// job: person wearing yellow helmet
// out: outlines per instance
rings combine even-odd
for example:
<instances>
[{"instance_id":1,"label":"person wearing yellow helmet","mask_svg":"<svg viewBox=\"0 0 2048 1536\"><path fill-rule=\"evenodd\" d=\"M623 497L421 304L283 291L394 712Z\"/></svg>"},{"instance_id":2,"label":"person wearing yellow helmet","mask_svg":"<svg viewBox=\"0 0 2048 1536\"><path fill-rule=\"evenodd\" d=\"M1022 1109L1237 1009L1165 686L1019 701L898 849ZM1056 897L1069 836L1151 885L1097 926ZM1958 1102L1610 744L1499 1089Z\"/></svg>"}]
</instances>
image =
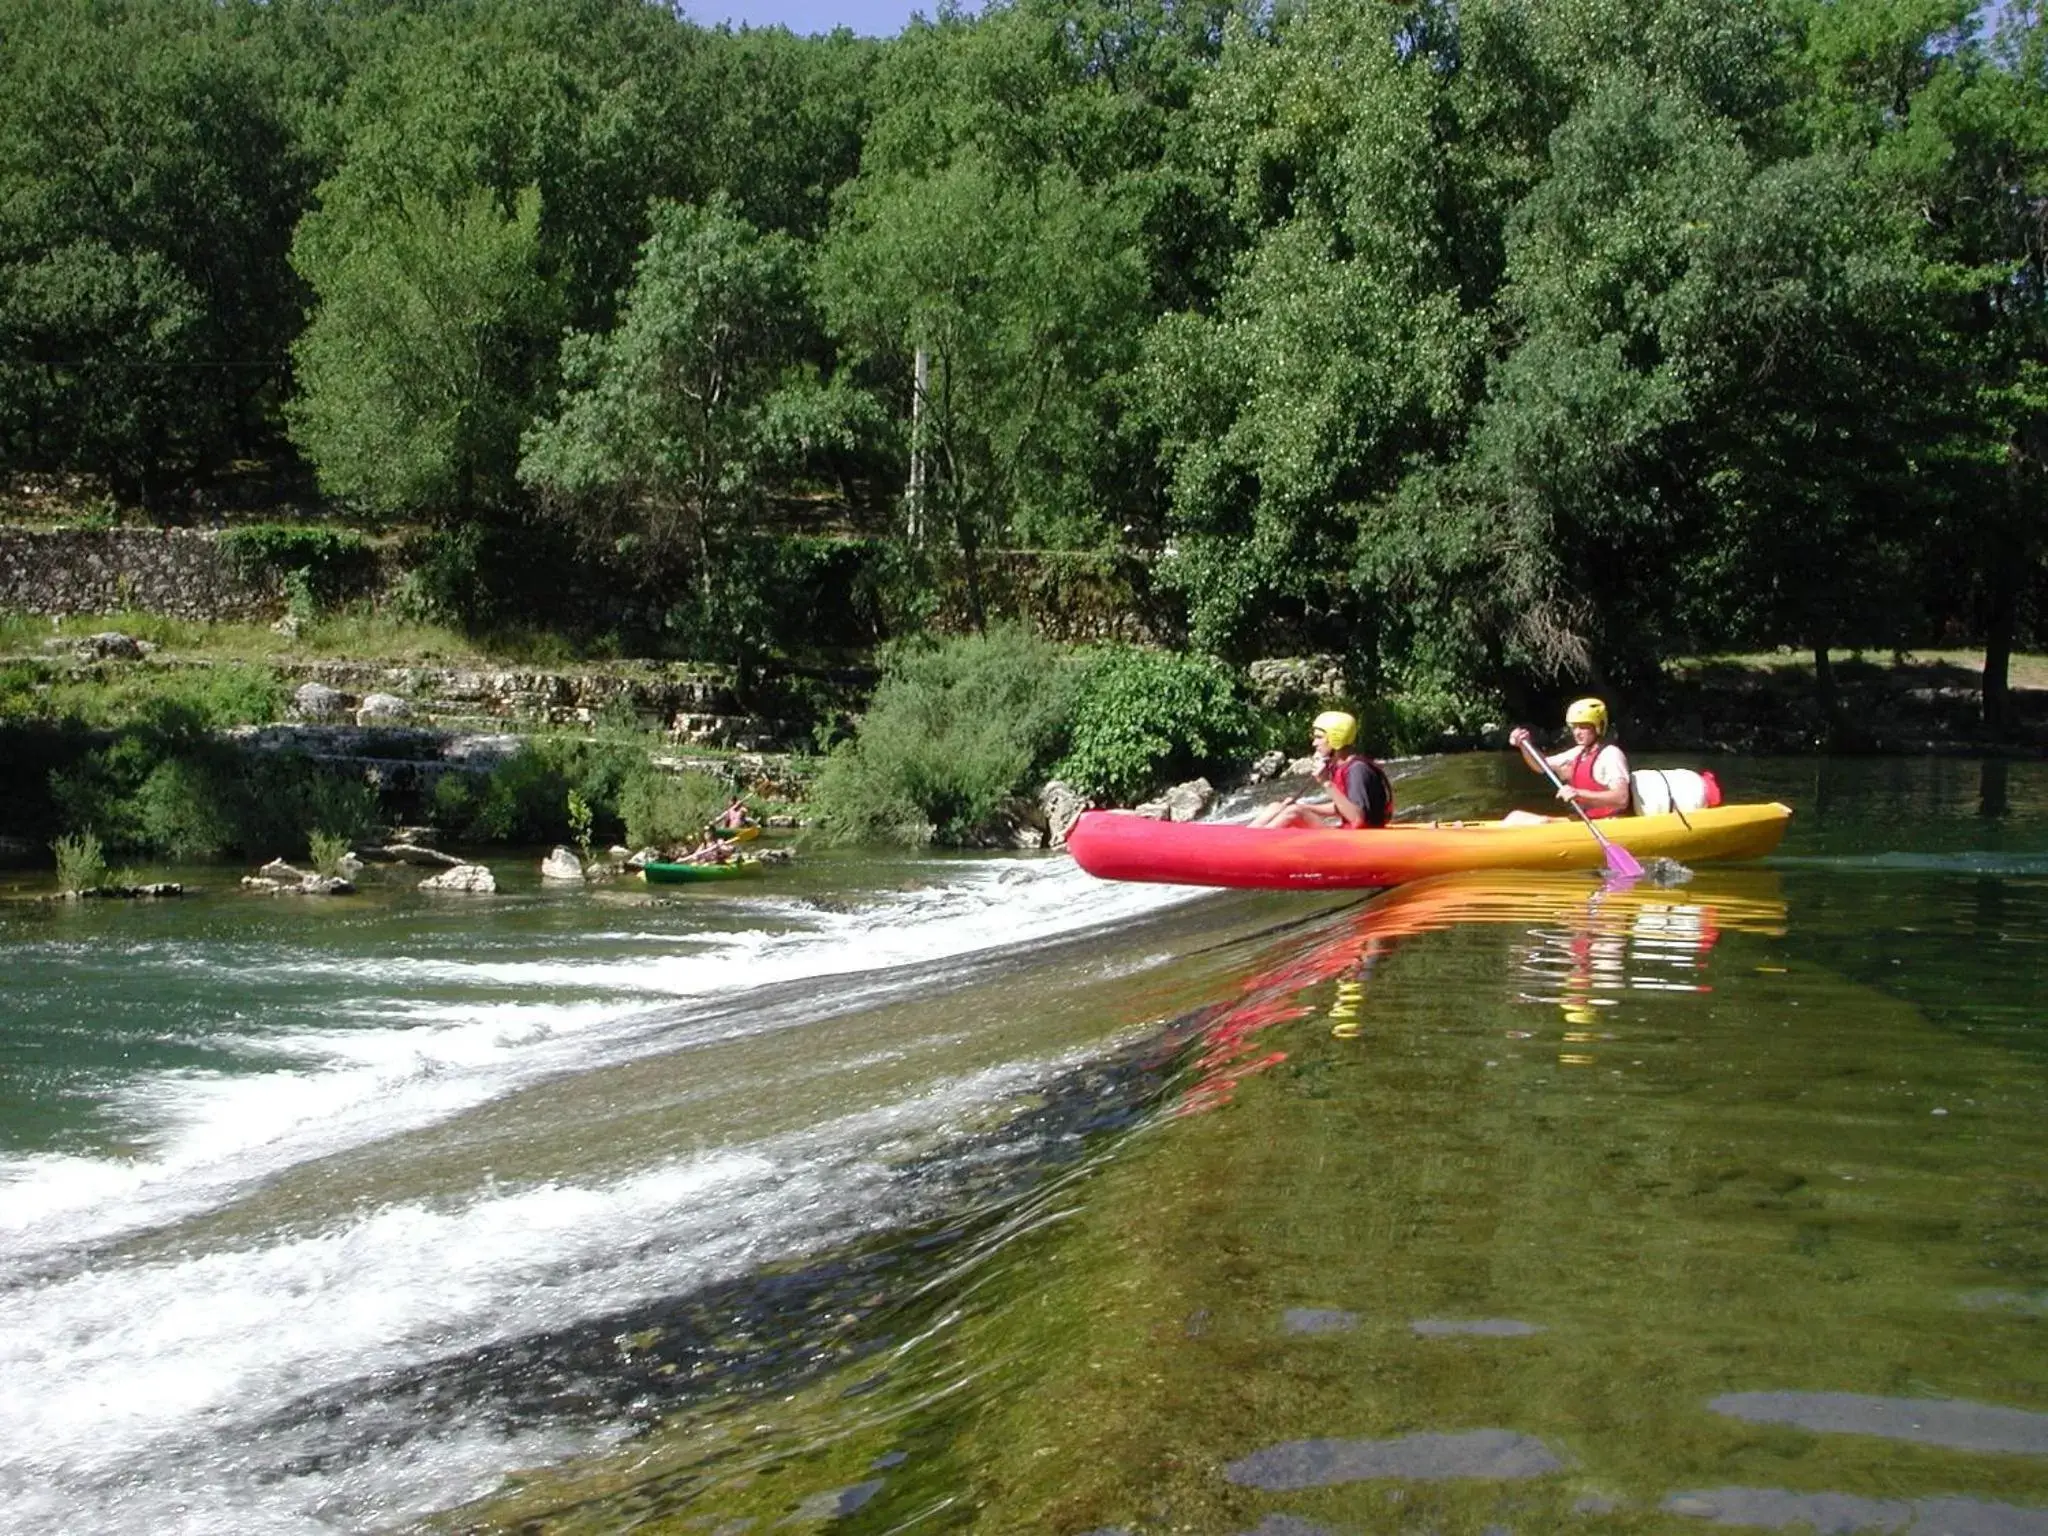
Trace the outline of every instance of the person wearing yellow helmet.
<instances>
[{"instance_id":1,"label":"person wearing yellow helmet","mask_svg":"<svg viewBox=\"0 0 2048 1536\"><path fill-rule=\"evenodd\" d=\"M1621 747L1606 739L1610 714L1603 700L1588 697L1576 700L1566 710L1566 723L1573 739L1571 746L1545 759L1563 782L1557 798L1577 804L1588 818L1596 819L1626 813L1630 806L1630 767ZM1510 744L1526 756L1533 756L1530 731L1518 726L1509 736ZM1541 771L1533 761L1532 770Z\"/></svg>"},{"instance_id":2,"label":"person wearing yellow helmet","mask_svg":"<svg viewBox=\"0 0 2048 1536\"><path fill-rule=\"evenodd\" d=\"M1333 710L1320 713L1313 722L1312 737L1316 779L1325 792L1311 798L1292 796L1257 813L1249 824L1258 827L1330 827L1360 829L1385 827L1394 809L1391 783L1382 766L1356 748L1358 721L1349 713Z\"/></svg>"}]
</instances>

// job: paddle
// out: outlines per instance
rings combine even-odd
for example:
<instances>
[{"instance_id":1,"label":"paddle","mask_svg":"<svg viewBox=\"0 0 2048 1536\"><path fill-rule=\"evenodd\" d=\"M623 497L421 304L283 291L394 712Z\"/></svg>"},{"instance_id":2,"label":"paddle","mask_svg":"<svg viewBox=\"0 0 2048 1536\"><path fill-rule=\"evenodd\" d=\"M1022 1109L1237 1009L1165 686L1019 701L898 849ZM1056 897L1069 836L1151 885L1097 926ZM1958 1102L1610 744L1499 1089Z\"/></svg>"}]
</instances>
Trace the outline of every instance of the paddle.
<instances>
[{"instance_id":1,"label":"paddle","mask_svg":"<svg viewBox=\"0 0 2048 1536\"><path fill-rule=\"evenodd\" d=\"M1606 868L1610 875L1619 878L1640 878L1644 873L1642 865L1626 850L1613 843L1599 828L1597 824L1576 801L1568 802L1603 849ZM1522 754L1561 791L1564 787L1550 762L1525 739L1521 744Z\"/></svg>"}]
</instances>

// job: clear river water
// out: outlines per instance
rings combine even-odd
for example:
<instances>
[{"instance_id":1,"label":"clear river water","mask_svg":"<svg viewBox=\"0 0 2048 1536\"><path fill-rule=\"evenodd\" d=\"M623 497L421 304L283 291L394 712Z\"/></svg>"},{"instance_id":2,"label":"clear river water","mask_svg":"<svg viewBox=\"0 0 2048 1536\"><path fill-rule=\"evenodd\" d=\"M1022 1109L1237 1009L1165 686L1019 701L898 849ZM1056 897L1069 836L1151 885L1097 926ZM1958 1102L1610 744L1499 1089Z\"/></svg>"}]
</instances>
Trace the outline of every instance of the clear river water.
<instances>
[{"instance_id":1,"label":"clear river water","mask_svg":"<svg viewBox=\"0 0 2048 1536\"><path fill-rule=\"evenodd\" d=\"M1347 895L1215 892L1094 882L1061 854L958 857L809 851L758 881L699 888L543 887L536 856L496 859L501 895L433 897L392 876L328 901L249 895L227 868L146 872L198 887L178 902L55 904L43 876L0 885L0 1531L29 1533L624 1532L1458 1533L1792 1531L2048 1535L2048 763L1956 760L1736 760L1715 765L1733 799L1783 799L1796 814L1778 855L1666 885L1504 874ZM1456 816L1543 803L1505 755L1397 764L1404 814Z\"/></svg>"}]
</instances>

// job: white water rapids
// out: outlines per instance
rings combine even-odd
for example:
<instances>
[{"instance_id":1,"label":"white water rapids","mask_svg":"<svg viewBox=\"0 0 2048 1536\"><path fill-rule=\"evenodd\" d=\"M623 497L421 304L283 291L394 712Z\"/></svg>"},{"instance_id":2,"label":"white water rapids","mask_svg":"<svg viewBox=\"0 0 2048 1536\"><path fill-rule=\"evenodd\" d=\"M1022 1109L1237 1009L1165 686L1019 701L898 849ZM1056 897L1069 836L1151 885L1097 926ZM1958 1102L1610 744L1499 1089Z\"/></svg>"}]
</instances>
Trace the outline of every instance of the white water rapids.
<instances>
[{"instance_id":1,"label":"white water rapids","mask_svg":"<svg viewBox=\"0 0 2048 1536\"><path fill-rule=\"evenodd\" d=\"M124 1153L41 1152L0 1159L0 1529L29 1533L303 1532L383 1528L486 1492L508 1471L590 1448L621 1430L439 1421L431 1434L343 1429L291 1406L424 1364L732 1277L918 1216L917 1195L890 1175L891 1148L930 1143L1079 1058L1086 1046L1005 1046L998 1017L951 1020L940 1033L975 1045L903 1064L919 1047L832 1038L832 1019L900 997L946 993L952 966L1161 912L1195 892L1096 883L1064 860L936 861L916 890L872 893L839 908L780 901L768 887L709 927L686 905L617 912L571 941L409 953L398 932L386 947L138 946L123 962L200 991L221 1012L223 1047L246 1056L247 1070L156 1070L118 1084L111 1109L140 1130ZM300 1187L378 1187L361 1169L404 1160L406 1137L447 1136L479 1112L632 1064L746 1046L778 1032L790 1041L789 1082L820 1076L842 1086L829 1111L736 1137L712 1128L643 1157L592 1154L588 1170L499 1182L486 1170L391 1198L296 1199ZM348 1002L311 1013L294 995L307 988ZM548 1133L573 1146L578 1123L564 1112ZM383 1411L357 1386L351 1414ZM45 952L36 963L61 977L67 957ZM768 1077L737 1092L774 1095Z\"/></svg>"}]
</instances>

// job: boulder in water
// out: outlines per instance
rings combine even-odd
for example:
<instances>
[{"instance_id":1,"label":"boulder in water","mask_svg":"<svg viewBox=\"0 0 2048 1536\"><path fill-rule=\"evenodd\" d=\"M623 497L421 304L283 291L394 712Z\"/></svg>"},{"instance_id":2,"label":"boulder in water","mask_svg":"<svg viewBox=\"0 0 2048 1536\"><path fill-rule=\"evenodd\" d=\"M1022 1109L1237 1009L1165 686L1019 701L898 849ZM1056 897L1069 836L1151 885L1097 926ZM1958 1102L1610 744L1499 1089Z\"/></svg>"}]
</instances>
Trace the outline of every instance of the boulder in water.
<instances>
[{"instance_id":1,"label":"boulder in water","mask_svg":"<svg viewBox=\"0 0 2048 1536\"><path fill-rule=\"evenodd\" d=\"M486 866L471 864L459 864L420 882L419 889L427 891L491 894L497 890L494 876Z\"/></svg>"}]
</instances>

